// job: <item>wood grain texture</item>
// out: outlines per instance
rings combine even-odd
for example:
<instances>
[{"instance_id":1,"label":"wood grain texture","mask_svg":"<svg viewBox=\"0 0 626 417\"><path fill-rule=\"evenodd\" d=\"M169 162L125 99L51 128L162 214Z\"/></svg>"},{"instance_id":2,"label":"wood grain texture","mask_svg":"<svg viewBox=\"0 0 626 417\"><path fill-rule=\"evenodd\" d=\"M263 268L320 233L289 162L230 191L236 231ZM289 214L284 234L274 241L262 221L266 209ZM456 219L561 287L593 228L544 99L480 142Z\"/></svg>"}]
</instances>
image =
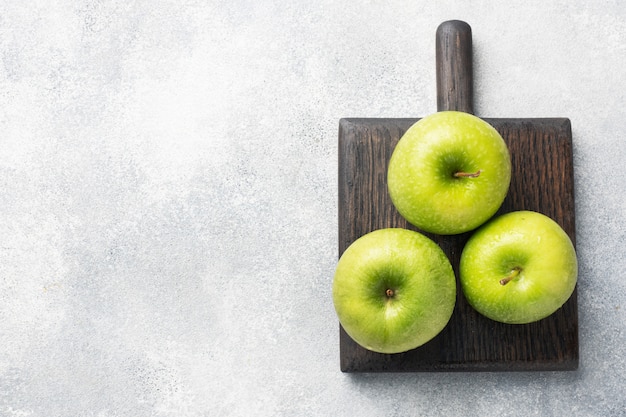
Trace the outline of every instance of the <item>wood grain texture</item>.
<instances>
[{"instance_id":1,"label":"wood grain texture","mask_svg":"<svg viewBox=\"0 0 626 417\"><path fill-rule=\"evenodd\" d=\"M466 302L457 279L457 303L449 324L437 337L417 349L401 354L381 354L369 351L356 344L340 326L340 368L345 372L482 371L575 370L578 365L578 326L576 289L566 304L551 316L538 322L525 325L507 325L490 320L480 315ZM399 227L418 230L406 222L395 209L387 192L386 177L387 165L395 146L402 135L417 119L341 119L339 126L339 256L357 238L368 232L384 227ZM575 229L572 143L570 121L565 118L541 119L486 119L501 133L509 148L512 159L512 179L509 193L498 214L516 210L534 210L548 215L563 227L575 244ZM454 236L440 236L424 233L440 245L451 261L457 277L461 251L471 232Z\"/></svg>"},{"instance_id":2,"label":"wood grain texture","mask_svg":"<svg viewBox=\"0 0 626 417\"><path fill-rule=\"evenodd\" d=\"M461 111L473 114L473 67L472 44L472 33L471 28L466 22L455 20L441 23L436 32L436 71L437 93L437 111L452 110Z\"/></svg>"}]
</instances>

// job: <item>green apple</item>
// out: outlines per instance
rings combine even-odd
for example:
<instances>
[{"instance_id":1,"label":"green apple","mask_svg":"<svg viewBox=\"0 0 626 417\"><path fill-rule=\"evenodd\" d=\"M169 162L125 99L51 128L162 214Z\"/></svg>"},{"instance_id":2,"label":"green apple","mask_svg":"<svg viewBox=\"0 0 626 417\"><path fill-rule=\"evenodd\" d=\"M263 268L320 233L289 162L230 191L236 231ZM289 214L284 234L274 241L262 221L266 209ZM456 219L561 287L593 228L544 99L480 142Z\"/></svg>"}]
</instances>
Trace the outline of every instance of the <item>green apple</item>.
<instances>
[{"instance_id":1,"label":"green apple","mask_svg":"<svg viewBox=\"0 0 626 417\"><path fill-rule=\"evenodd\" d=\"M419 120L407 130L396 146L389 163L387 177L389 194L396 209L406 220L423 231L446 235L463 233L477 228L496 213L507 194L511 176L511 163L508 149L502 137L490 124L471 114L455 111L441 111Z\"/></svg>"},{"instance_id":2,"label":"green apple","mask_svg":"<svg viewBox=\"0 0 626 417\"><path fill-rule=\"evenodd\" d=\"M411 230L396 228L387 228L371 232L354 241L343 253L337 265L332 288L334 306L341 325L352 339L366 349L381 353L398 353L410 350L422 345L436 336L447 324L452 314L456 299L456 286L455 277L451 264L442 249L433 241L420 233Z\"/></svg>"},{"instance_id":3,"label":"green apple","mask_svg":"<svg viewBox=\"0 0 626 417\"><path fill-rule=\"evenodd\" d=\"M551 218L543 214L531 211L516 211L496 217L474 232L463 249L460 262L460 282L467 301L481 314L496 321L512 324L521 324L534 322L549 316L561 307L570 297L574 290L577 280L577 259L574 246L565 231Z\"/></svg>"}]
</instances>

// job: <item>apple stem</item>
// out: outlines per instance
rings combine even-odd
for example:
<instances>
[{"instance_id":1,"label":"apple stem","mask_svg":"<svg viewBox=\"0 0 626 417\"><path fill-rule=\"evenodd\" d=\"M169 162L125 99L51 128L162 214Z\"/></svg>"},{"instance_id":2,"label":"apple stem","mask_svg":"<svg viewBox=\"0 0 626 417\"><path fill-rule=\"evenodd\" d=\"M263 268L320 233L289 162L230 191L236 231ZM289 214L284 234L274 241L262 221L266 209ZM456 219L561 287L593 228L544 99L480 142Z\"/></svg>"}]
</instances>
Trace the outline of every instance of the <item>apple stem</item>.
<instances>
[{"instance_id":1,"label":"apple stem","mask_svg":"<svg viewBox=\"0 0 626 417\"><path fill-rule=\"evenodd\" d=\"M473 173L461 172L463 171L456 172L452 175L456 178L477 178L481 174L481 170L479 170Z\"/></svg>"},{"instance_id":2,"label":"apple stem","mask_svg":"<svg viewBox=\"0 0 626 417\"><path fill-rule=\"evenodd\" d=\"M515 267L508 276L507 276L499 281L501 285L505 285L513 279L518 276L521 271L521 268L519 267Z\"/></svg>"},{"instance_id":3,"label":"apple stem","mask_svg":"<svg viewBox=\"0 0 626 417\"><path fill-rule=\"evenodd\" d=\"M388 298L392 298L394 295L394 291L391 289L387 289L385 293Z\"/></svg>"}]
</instances>

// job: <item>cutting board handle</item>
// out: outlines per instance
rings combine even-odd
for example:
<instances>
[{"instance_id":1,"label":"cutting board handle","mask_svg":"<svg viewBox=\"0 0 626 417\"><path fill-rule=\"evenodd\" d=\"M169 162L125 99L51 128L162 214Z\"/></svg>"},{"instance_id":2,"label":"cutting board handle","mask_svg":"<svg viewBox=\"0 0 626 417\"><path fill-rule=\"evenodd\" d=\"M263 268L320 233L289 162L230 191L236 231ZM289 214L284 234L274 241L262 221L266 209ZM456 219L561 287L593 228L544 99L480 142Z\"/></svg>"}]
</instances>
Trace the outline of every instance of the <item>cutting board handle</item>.
<instances>
[{"instance_id":1,"label":"cutting board handle","mask_svg":"<svg viewBox=\"0 0 626 417\"><path fill-rule=\"evenodd\" d=\"M437 93L437 111L454 110L461 111L473 114L473 79L472 56L472 38L471 27L465 22L457 20L451 20L440 24L436 32L436 71Z\"/></svg>"}]
</instances>

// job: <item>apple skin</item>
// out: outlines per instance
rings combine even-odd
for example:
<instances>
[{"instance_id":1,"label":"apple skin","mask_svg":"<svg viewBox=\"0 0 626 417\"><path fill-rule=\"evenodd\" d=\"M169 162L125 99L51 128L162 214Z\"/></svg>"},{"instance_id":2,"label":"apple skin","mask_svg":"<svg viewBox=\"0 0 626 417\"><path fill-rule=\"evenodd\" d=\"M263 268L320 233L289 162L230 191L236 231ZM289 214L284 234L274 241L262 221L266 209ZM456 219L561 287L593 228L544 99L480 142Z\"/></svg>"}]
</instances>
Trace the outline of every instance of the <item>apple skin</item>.
<instances>
[{"instance_id":1,"label":"apple skin","mask_svg":"<svg viewBox=\"0 0 626 417\"><path fill-rule=\"evenodd\" d=\"M450 261L440 247L432 240L418 232L399 228L388 228L374 231L360 237L346 249L338 262L333 281L332 291L334 306L341 325L352 339L366 349L381 353L398 353L408 351L424 344L440 333L450 320L456 301L456 280ZM389 297L386 290L393 290L393 295Z\"/></svg>"},{"instance_id":2,"label":"apple skin","mask_svg":"<svg viewBox=\"0 0 626 417\"><path fill-rule=\"evenodd\" d=\"M500 207L508 192L511 176L511 163L508 149L502 137L490 124L471 114L455 111L441 111L421 119L409 128L396 145L389 163L387 177L389 194L395 207L407 221L423 231L444 235L458 234L475 229L493 216ZM478 177L454 177L455 173L473 174L479 172Z\"/></svg>"},{"instance_id":3,"label":"apple skin","mask_svg":"<svg viewBox=\"0 0 626 417\"><path fill-rule=\"evenodd\" d=\"M468 302L480 313L493 320L510 324L523 324L538 321L554 313L569 299L575 288L578 272L576 252L572 242L564 230L551 218L543 214L531 211L518 211L505 214L493 219L479 229L470 237L462 252L460 263L460 280L462 289ZM504 284L499 282L509 276L514 278Z\"/></svg>"}]
</instances>

